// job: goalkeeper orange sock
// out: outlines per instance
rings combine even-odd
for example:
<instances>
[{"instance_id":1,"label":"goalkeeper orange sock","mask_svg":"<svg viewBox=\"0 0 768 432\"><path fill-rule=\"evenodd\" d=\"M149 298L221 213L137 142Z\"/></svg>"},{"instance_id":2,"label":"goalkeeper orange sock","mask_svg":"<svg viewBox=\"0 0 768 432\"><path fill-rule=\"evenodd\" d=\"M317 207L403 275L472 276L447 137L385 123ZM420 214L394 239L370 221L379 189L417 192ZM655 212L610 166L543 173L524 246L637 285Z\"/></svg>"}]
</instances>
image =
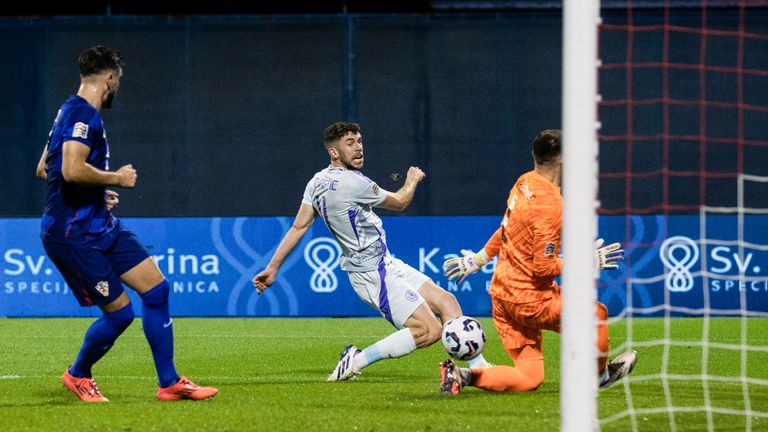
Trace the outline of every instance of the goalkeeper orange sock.
<instances>
[{"instance_id":1,"label":"goalkeeper orange sock","mask_svg":"<svg viewBox=\"0 0 768 432\"><path fill-rule=\"evenodd\" d=\"M469 385L495 392L516 391L529 391L538 388L544 378L544 365L542 353L532 346L526 346L512 352L515 366L495 366L488 368L471 369L472 373L472 381Z\"/></svg>"}]
</instances>

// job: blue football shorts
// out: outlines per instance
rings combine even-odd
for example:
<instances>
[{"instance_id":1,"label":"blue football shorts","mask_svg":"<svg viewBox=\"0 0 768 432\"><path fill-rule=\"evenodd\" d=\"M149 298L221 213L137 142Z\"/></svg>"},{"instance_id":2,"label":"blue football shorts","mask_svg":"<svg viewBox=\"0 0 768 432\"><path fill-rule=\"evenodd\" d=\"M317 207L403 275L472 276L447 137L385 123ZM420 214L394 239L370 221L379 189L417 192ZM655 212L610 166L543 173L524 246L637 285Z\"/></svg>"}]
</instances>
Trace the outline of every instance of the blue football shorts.
<instances>
[{"instance_id":1,"label":"blue football shorts","mask_svg":"<svg viewBox=\"0 0 768 432\"><path fill-rule=\"evenodd\" d=\"M110 242L103 241L71 244L63 243L42 242L48 256L60 272L81 306L106 305L117 299L124 290L121 282L120 276L140 263L150 256L148 252L133 233L121 227L116 237Z\"/></svg>"}]
</instances>

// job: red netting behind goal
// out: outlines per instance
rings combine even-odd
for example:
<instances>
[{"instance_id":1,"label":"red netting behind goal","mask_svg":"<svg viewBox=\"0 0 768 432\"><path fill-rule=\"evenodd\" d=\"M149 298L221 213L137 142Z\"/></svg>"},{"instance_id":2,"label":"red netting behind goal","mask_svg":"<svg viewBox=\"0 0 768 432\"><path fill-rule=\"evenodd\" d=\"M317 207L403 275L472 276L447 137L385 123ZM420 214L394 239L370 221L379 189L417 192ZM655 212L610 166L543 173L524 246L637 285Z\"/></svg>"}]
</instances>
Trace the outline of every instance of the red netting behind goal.
<instances>
[{"instance_id":1,"label":"red netting behind goal","mask_svg":"<svg viewBox=\"0 0 768 432\"><path fill-rule=\"evenodd\" d=\"M732 207L736 205L737 176L741 173L768 176L768 1L667 2L628 1L625 8L604 9L600 35L600 93L599 116L602 126L600 133L600 212L605 215L698 213L700 206ZM759 207L768 208L768 196L753 196L746 199Z\"/></svg>"},{"instance_id":2,"label":"red netting behind goal","mask_svg":"<svg viewBox=\"0 0 768 432\"><path fill-rule=\"evenodd\" d=\"M764 396L768 380L764 367L768 354L764 329L759 327L768 315L768 155L768 1L631 0L623 2L604 0L600 33L599 105L600 209L601 217L600 232L608 241L620 241L626 251L624 264L615 272L602 272L598 294L611 313L611 356L630 349L638 350L638 367L624 383L625 405L616 401L616 391L600 407L600 425L611 430L715 430L723 427L744 430L764 430L768 416Z\"/></svg>"}]
</instances>

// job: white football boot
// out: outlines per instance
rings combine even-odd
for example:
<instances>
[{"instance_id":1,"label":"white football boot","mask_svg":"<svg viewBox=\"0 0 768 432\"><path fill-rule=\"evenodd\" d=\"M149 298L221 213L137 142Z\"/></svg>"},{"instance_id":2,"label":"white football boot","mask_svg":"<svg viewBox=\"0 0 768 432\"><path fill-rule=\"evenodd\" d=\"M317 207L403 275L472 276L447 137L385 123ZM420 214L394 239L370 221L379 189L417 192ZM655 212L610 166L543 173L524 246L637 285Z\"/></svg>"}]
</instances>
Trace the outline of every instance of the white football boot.
<instances>
[{"instance_id":1,"label":"white football boot","mask_svg":"<svg viewBox=\"0 0 768 432\"><path fill-rule=\"evenodd\" d=\"M340 381L354 379L360 374L354 370L354 358L356 354L363 352L353 345L347 345L341 354L338 362L332 373L327 376L327 381Z\"/></svg>"},{"instance_id":2,"label":"white football boot","mask_svg":"<svg viewBox=\"0 0 768 432\"><path fill-rule=\"evenodd\" d=\"M619 380L625 377L631 373L635 366L637 361L637 352L633 350L622 354L618 356L608 363L606 367L607 373L602 375L599 385L600 389L607 388Z\"/></svg>"}]
</instances>

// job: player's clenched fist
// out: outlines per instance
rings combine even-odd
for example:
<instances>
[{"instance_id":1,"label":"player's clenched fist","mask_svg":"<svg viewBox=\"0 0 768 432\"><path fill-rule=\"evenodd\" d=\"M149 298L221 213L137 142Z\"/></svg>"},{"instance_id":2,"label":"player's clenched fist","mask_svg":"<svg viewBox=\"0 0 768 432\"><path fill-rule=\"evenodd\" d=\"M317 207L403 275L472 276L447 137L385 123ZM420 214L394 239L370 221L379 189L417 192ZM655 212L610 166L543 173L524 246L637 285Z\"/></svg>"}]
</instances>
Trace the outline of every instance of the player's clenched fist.
<instances>
[{"instance_id":1,"label":"player's clenched fist","mask_svg":"<svg viewBox=\"0 0 768 432\"><path fill-rule=\"evenodd\" d=\"M412 167L414 166L410 167L407 173L407 177L406 181L412 181L417 183L423 180L426 176L426 174L418 167Z\"/></svg>"},{"instance_id":2,"label":"player's clenched fist","mask_svg":"<svg viewBox=\"0 0 768 432\"><path fill-rule=\"evenodd\" d=\"M277 272L273 269L267 266L267 268L255 276L252 280L254 286L257 290L259 294L271 286L275 279Z\"/></svg>"},{"instance_id":3,"label":"player's clenched fist","mask_svg":"<svg viewBox=\"0 0 768 432\"><path fill-rule=\"evenodd\" d=\"M116 172L118 176L118 182L119 186L126 188L131 188L135 187L137 177L137 173L131 164L121 166Z\"/></svg>"}]
</instances>

